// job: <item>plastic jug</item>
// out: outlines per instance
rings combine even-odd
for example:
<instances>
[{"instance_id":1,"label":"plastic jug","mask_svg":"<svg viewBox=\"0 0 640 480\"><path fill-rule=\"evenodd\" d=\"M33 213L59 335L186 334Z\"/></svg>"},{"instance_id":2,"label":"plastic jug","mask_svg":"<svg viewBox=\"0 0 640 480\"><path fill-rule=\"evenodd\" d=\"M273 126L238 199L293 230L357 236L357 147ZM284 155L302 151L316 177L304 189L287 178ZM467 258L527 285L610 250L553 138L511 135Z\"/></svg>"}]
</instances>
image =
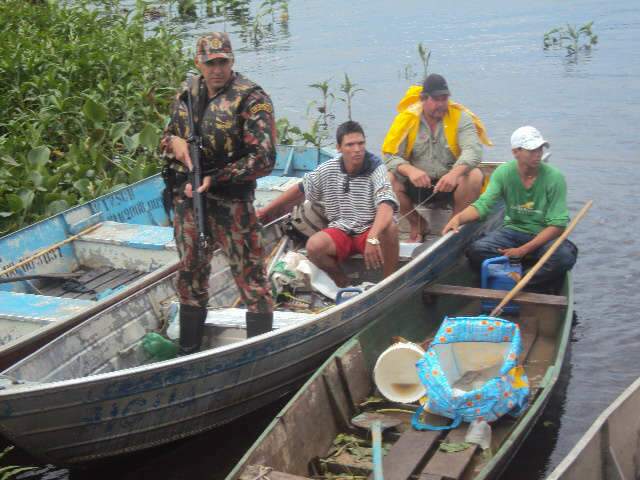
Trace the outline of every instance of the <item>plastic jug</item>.
<instances>
[{"instance_id":1,"label":"plastic jug","mask_svg":"<svg viewBox=\"0 0 640 480\"><path fill-rule=\"evenodd\" d=\"M505 256L501 256L483 260L481 271L481 288L500 290L510 290L518 283L514 277L519 278L522 274L522 267L519 261L515 261ZM488 314L497 306L498 302L491 300L485 300L481 302L483 311ZM513 303L509 303L503 308L503 313L515 315L519 313L519 307Z\"/></svg>"}]
</instances>

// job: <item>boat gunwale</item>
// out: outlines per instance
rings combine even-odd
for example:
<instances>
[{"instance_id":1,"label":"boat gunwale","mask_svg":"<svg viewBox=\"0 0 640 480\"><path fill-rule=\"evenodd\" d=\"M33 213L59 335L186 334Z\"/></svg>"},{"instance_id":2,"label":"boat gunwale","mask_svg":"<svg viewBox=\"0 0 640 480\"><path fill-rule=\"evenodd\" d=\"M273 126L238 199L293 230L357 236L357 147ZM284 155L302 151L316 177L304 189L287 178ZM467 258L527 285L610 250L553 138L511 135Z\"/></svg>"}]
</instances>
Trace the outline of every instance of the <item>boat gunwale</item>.
<instances>
[{"instance_id":1,"label":"boat gunwale","mask_svg":"<svg viewBox=\"0 0 640 480\"><path fill-rule=\"evenodd\" d=\"M569 271L566 275L566 288L567 306L563 307L564 313L561 318L563 323L562 331L555 354L552 358L553 362L546 370L540 382L540 387L534 400L529 406L523 416L518 418L515 427L507 436L496 453L472 479L481 480L498 476L506 467L511 457L516 453L522 442L517 442L525 437L529 430L533 428L547 403L556 384L566 356L566 352L571 330L574 309L573 296L573 284L572 275ZM239 474L246 468L248 460L254 452L272 432L280 421L307 391L310 385L323 375L328 367L335 359L354 348L360 341L360 336L364 328L334 352L293 396L268 425L227 475L224 480L234 480L239 478Z\"/></svg>"},{"instance_id":2,"label":"boat gunwale","mask_svg":"<svg viewBox=\"0 0 640 480\"><path fill-rule=\"evenodd\" d=\"M13 385L8 389L0 389L0 399L17 395L31 395L38 391L53 391L74 386L78 384L87 385L134 374L144 374L169 367L192 363L199 360L227 353L240 348L250 347L276 336L303 328L320 321L331 315L336 315L357 302L359 303L393 282L396 278L401 277L408 279L404 271L416 266L443 244L454 233L450 232L440 238L417 256L408 262L395 272L359 295L353 297L342 303L298 323L254 337L211 349L203 350L194 354L144 365L138 366L76 378L47 382L29 381L25 384ZM136 297L144 295L145 291L164 281L170 280L171 274L150 284L98 313L105 316L126 302L131 301ZM28 361L31 356L38 354L63 336L60 336L6 370L10 370L20 363ZM83 325L77 325L62 335L70 335ZM350 320L367 312L379 304L372 305ZM337 324L329 329L321 331L324 334L342 326ZM307 340L303 340L291 345L295 346ZM402 283L394 292L402 289ZM312 335L309 340L317 337ZM114 399L119 397L109 397Z\"/></svg>"},{"instance_id":3,"label":"boat gunwale","mask_svg":"<svg viewBox=\"0 0 640 480\"><path fill-rule=\"evenodd\" d=\"M580 457L585 449L596 437L607 423L612 415L626 402L635 394L640 390L640 376L621 393L604 409L571 449L549 475L545 480L556 480L561 478L575 463Z\"/></svg>"}]
</instances>

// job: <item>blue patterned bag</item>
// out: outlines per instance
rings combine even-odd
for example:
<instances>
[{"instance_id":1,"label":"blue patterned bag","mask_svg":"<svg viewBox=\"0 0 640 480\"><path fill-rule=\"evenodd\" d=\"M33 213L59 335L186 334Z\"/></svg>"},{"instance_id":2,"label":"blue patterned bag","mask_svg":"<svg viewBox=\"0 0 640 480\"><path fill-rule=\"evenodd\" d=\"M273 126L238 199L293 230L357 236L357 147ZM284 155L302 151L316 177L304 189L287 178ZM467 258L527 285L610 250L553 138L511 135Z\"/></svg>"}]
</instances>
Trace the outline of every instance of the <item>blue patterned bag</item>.
<instances>
[{"instance_id":1,"label":"blue patterned bag","mask_svg":"<svg viewBox=\"0 0 640 480\"><path fill-rule=\"evenodd\" d=\"M481 316L445 318L434 339L422 359L417 362L418 374L427 391L425 400L412 419L412 426L419 430L442 430L456 428L462 421L470 422L476 419L491 422L508 413L518 417L528 406L529 384L523 368L517 364L522 348L520 330L517 324L499 318ZM423 423L420 418L424 410L453 419L450 426L434 426Z\"/></svg>"}]
</instances>

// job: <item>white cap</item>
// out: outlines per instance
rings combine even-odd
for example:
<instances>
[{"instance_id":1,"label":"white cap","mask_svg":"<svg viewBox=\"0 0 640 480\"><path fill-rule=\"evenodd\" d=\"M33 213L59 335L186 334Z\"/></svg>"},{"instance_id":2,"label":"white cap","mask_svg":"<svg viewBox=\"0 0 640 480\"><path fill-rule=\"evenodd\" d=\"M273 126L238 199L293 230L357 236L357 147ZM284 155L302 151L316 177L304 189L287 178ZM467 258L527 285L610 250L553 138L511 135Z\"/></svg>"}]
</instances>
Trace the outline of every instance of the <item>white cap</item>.
<instances>
[{"instance_id":1,"label":"white cap","mask_svg":"<svg viewBox=\"0 0 640 480\"><path fill-rule=\"evenodd\" d=\"M531 126L523 126L514 131L511 137L511 148L522 148L528 150L534 150L542 146L549 146L549 143L545 140L537 129Z\"/></svg>"}]
</instances>

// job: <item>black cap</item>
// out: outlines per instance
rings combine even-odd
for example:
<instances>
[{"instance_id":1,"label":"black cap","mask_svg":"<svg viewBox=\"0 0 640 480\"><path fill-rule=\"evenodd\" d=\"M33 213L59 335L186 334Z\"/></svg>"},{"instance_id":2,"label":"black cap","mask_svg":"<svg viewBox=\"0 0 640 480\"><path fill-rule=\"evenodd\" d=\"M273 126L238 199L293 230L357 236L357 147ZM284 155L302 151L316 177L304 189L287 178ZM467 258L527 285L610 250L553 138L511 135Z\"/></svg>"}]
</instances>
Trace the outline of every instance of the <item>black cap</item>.
<instances>
[{"instance_id":1,"label":"black cap","mask_svg":"<svg viewBox=\"0 0 640 480\"><path fill-rule=\"evenodd\" d=\"M428 96L451 95L446 81L444 77L438 74L429 74L423 84L423 95Z\"/></svg>"}]
</instances>

